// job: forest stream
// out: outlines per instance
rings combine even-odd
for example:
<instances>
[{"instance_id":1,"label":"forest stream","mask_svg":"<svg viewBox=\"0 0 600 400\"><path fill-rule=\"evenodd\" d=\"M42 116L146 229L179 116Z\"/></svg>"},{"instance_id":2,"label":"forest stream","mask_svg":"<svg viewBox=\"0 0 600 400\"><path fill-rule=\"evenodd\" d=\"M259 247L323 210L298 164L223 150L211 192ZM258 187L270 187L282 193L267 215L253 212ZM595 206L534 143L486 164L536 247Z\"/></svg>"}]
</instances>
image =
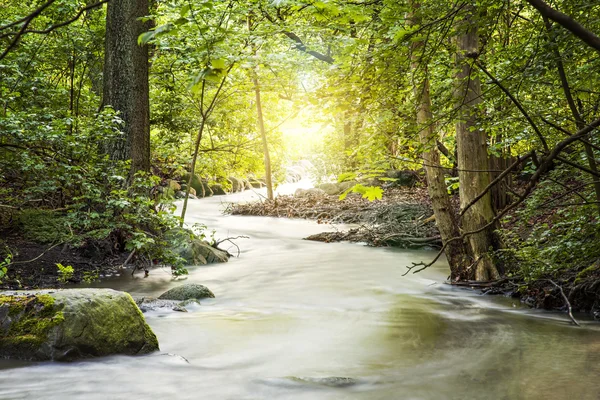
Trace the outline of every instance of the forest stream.
<instances>
[{"instance_id":1,"label":"forest stream","mask_svg":"<svg viewBox=\"0 0 600 400\"><path fill-rule=\"evenodd\" d=\"M132 357L119 356L69 363L30 363L4 360L0 364L0 399L179 399L487 399L599 399L600 391L600 326L579 315L582 327L573 327L564 314L529 310L514 299L483 295L443 284L448 274L447 265L440 263L422 273L402 276L406 265L432 257L433 252L375 248L359 244L310 242L301 238L323 231L324 226L311 221L222 215L223 203L248 200L254 193L246 193L189 201L189 223L201 222L217 230L217 238L247 235L250 239L235 239L242 253L225 264L191 268L187 281L207 285L217 297L203 300L201 306L189 307L189 312L151 311L145 317L159 339L161 351L148 356ZM140 295L155 296L180 283L172 280L170 271L155 269L148 278L126 275L96 284ZM236 247L228 250L237 255Z\"/></svg>"}]
</instances>

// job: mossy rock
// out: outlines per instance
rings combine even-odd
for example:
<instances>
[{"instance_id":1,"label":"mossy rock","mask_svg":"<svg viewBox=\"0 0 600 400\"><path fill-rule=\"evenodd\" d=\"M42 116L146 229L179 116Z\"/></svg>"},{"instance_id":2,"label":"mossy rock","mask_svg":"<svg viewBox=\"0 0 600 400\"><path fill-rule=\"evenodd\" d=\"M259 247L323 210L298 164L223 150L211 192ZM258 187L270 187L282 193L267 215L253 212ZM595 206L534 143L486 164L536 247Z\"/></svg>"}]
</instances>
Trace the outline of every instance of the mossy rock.
<instances>
[{"instance_id":1,"label":"mossy rock","mask_svg":"<svg viewBox=\"0 0 600 400\"><path fill-rule=\"evenodd\" d=\"M197 300L205 298L214 298L215 296L206 286L199 284L191 283L187 283L171 289L158 297L159 300L169 300L184 301L193 299Z\"/></svg>"},{"instance_id":2,"label":"mossy rock","mask_svg":"<svg viewBox=\"0 0 600 400\"><path fill-rule=\"evenodd\" d=\"M214 195L225 195L226 193L222 185L219 184L215 184L211 186L211 190L213 191Z\"/></svg>"},{"instance_id":3,"label":"mossy rock","mask_svg":"<svg viewBox=\"0 0 600 400\"><path fill-rule=\"evenodd\" d=\"M240 192L244 190L245 189L245 185L243 181L241 179L231 176L227 179L231 185L231 192L234 193Z\"/></svg>"},{"instance_id":4,"label":"mossy rock","mask_svg":"<svg viewBox=\"0 0 600 400\"><path fill-rule=\"evenodd\" d=\"M207 182L197 175L194 175L190 184L191 188L195 189L196 196L200 198L205 197L209 197L213 195L213 193L210 187ZM182 179L185 185L189 181L190 175L189 173L185 173Z\"/></svg>"},{"instance_id":5,"label":"mossy rock","mask_svg":"<svg viewBox=\"0 0 600 400\"><path fill-rule=\"evenodd\" d=\"M170 243L171 249L179 256L184 259L187 265L202 265L206 264L227 262L229 257L228 253L224 251L211 246L210 244L200 239L194 238L192 232L186 229L180 228L175 228L165 233L165 240Z\"/></svg>"},{"instance_id":6,"label":"mossy rock","mask_svg":"<svg viewBox=\"0 0 600 400\"><path fill-rule=\"evenodd\" d=\"M144 317L129 294L109 289L66 289L59 290L21 291L0 293L0 357L14 358L28 360L53 360L64 361L117 354L133 355L150 353L159 349L157 338L145 321Z\"/></svg>"}]
</instances>

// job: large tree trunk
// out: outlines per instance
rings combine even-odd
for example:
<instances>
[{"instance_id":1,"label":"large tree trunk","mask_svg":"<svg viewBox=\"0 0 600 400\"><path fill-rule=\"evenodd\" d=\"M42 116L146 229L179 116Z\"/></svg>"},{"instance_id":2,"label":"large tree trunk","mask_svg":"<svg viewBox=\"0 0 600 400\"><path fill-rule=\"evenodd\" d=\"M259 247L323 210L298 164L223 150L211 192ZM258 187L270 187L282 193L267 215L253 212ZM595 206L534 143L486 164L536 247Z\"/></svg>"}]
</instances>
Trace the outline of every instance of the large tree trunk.
<instances>
[{"instance_id":1,"label":"large tree trunk","mask_svg":"<svg viewBox=\"0 0 600 400\"><path fill-rule=\"evenodd\" d=\"M113 0L108 3L107 9L103 99L104 106L111 106L118 111L124 122L124 137L109 144L107 150L111 158L117 160L126 160L131 159L131 172L144 171L150 171L150 139L149 116L148 47L138 45L138 36L148 29L148 24L142 22L138 19L149 14L149 5L148 0Z\"/></svg>"},{"instance_id":2,"label":"large tree trunk","mask_svg":"<svg viewBox=\"0 0 600 400\"><path fill-rule=\"evenodd\" d=\"M477 58L479 41L475 14L475 6L466 6L466 15L459 23L459 34L456 41L457 45L457 98L460 107L456 124L456 137L459 172L459 189L461 210L463 209L490 184L489 163L487 147L487 134L476 124L480 113L481 93L480 82L472 68L468 58ZM474 271L474 279L481 281L485 281L498 278L499 274L488 252L493 244L493 229L489 228L480 232L468 235L467 239L470 245L473 259L470 271ZM465 212L462 218L462 227L464 233L478 230L492 221L494 216L490 193L488 192Z\"/></svg>"},{"instance_id":3,"label":"large tree trunk","mask_svg":"<svg viewBox=\"0 0 600 400\"><path fill-rule=\"evenodd\" d=\"M439 150L436 145L437 139L433 124L427 67L420 59L424 44L421 40L411 43L411 49L413 90L417 106L416 118L419 131L420 142L424 149L422 155L428 186L428 191L437 224L443 244L447 244L445 254L450 266L452 280L460 279L465 267L466 260L465 247L460 239L447 243L450 239L458 237L459 233L456 217L448 194L443 171L441 167ZM418 15L420 5L415 1L411 6L412 11L408 18L411 25L420 25L421 21Z\"/></svg>"}]
</instances>

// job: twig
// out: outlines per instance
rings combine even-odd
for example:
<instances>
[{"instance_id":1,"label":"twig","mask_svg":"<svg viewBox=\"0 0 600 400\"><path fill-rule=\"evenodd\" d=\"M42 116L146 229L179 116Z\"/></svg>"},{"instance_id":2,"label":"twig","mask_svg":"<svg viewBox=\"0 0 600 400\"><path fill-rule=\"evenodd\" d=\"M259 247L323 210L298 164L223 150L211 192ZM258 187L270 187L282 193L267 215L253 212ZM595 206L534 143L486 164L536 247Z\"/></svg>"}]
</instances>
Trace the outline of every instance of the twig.
<instances>
[{"instance_id":1,"label":"twig","mask_svg":"<svg viewBox=\"0 0 600 400\"><path fill-rule=\"evenodd\" d=\"M572 308L570 303L561 286L557 284L553 281L553 280L549 279L547 280L559 289L567 307L568 314L571 320L576 326L580 326L581 325L577 322L572 313Z\"/></svg>"},{"instance_id":2,"label":"twig","mask_svg":"<svg viewBox=\"0 0 600 400\"><path fill-rule=\"evenodd\" d=\"M239 246L232 240L244 238L245 239L249 239L249 237L248 236L240 235L240 236L223 239L219 241L217 241L211 246L218 249L218 245L222 243L227 241L229 242L237 248L237 256L238 258L241 252ZM227 252L230 256L234 255L230 254L227 250Z\"/></svg>"},{"instance_id":3,"label":"twig","mask_svg":"<svg viewBox=\"0 0 600 400\"><path fill-rule=\"evenodd\" d=\"M30 260L24 261L18 261L10 263L8 266L12 266L13 265L30 263L35 261L42 257L42 256L56 247L66 242L63 242L65 241L57 243L54 245L53 245L36 257Z\"/></svg>"}]
</instances>

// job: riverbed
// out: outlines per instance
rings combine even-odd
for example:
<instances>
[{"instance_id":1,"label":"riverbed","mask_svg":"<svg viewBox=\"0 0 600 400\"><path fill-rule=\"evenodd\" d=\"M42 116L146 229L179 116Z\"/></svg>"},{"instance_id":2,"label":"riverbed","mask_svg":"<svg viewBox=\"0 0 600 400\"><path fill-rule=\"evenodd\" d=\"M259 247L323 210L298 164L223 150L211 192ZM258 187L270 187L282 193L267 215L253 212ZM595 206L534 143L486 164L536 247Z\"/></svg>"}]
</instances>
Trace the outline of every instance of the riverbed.
<instances>
[{"instance_id":1,"label":"riverbed","mask_svg":"<svg viewBox=\"0 0 600 400\"><path fill-rule=\"evenodd\" d=\"M148 313L145 317L159 338L161 352L141 357L110 357L72 363L0 362L0 399L129 399L223 399L240 400L263 399L600 399L600 326L580 316L582 327L572 327L564 314L525 309L515 299L487 296L443 284L449 271L442 261L422 273L402 276L406 265L431 258L434 252L385 249L345 243L326 244L301 240L305 236L335 228L309 221L253 217L223 216L221 212L226 202L250 200L255 194L247 193L189 201L188 221L202 223L216 230L217 238L247 236L234 240L241 253L227 264L191 267L186 281L205 284L217 295L185 313L164 310ZM181 282L172 280L168 270L154 269L149 277L124 275L94 285L128 291L133 295L156 296ZM224 243L236 255L237 247Z\"/></svg>"}]
</instances>

